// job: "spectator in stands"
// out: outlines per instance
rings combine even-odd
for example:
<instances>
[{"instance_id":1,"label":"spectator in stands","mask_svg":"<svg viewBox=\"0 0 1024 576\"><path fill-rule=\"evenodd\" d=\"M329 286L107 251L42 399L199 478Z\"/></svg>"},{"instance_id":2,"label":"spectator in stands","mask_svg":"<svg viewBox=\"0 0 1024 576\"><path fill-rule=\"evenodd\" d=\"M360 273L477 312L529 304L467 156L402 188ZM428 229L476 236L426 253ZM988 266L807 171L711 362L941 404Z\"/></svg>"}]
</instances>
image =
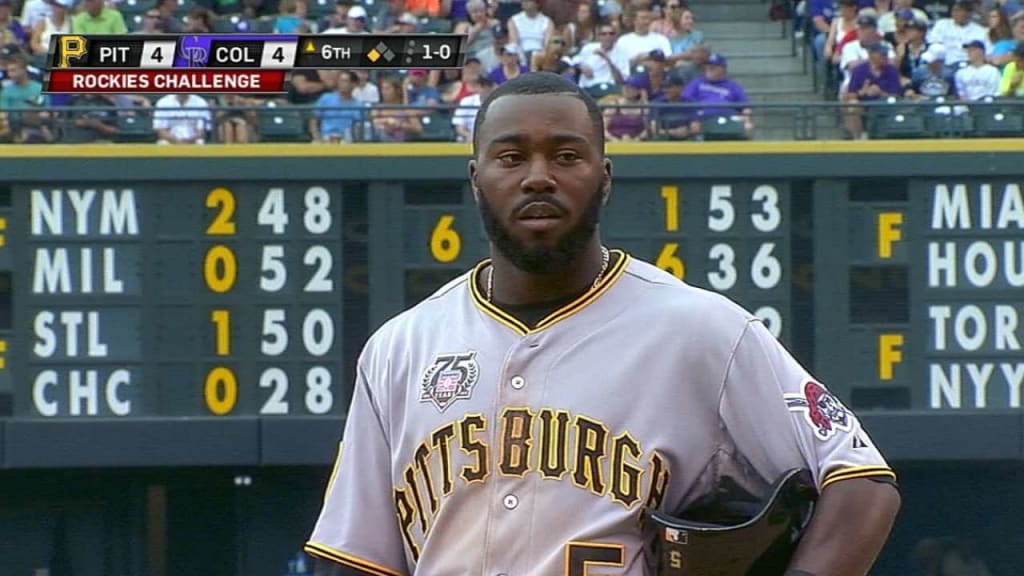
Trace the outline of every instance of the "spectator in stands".
<instances>
[{"instance_id":1,"label":"spectator in stands","mask_svg":"<svg viewBox=\"0 0 1024 576\"><path fill-rule=\"evenodd\" d=\"M186 23L184 32L189 33L213 33L213 14L209 9L202 6L196 6L188 11L186 18Z\"/></svg>"},{"instance_id":2,"label":"spectator in stands","mask_svg":"<svg viewBox=\"0 0 1024 576\"><path fill-rule=\"evenodd\" d=\"M825 49L827 41L832 34L833 22L835 18L834 0L807 0L806 8L810 23L815 60L822 61L830 60L830 56ZM854 11L857 9L854 3Z\"/></svg>"},{"instance_id":3,"label":"spectator in stands","mask_svg":"<svg viewBox=\"0 0 1024 576\"><path fill-rule=\"evenodd\" d=\"M616 32L613 26L603 22L598 28L598 40L584 45L572 60L579 73L578 80L580 87L587 88L604 84L621 84L628 75L629 63L623 52L618 46L616 40Z\"/></svg>"},{"instance_id":4,"label":"spectator in stands","mask_svg":"<svg viewBox=\"0 0 1024 576\"><path fill-rule=\"evenodd\" d=\"M637 73L627 78L622 87L622 93L605 96L600 101L604 106L605 128L605 136L607 141L637 141L646 139L648 133L647 84L647 79Z\"/></svg>"},{"instance_id":5,"label":"spectator in stands","mask_svg":"<svg viewBox=\"0 0 1024 576\"><path fill-rule=\"evenodd\" d=\"M214 113L214 117L217 129L219 143L228 144L253 142L257 130L258 120L255 108L260 107L261 101L255 98L250 98L237 94L225 94L218 99L218 106Z\"/></svg>"},{"instance_id":6,"label":"spectator in stands","mask_svg":"<svg viewBox=\"0 0 1024 576\"><path fill-rule=\"evenodd\" d=\"M700 134L702 130L702 123L709 119L725 116L731 117L738 116L742 121L748 138L752 136L754 128L750 109L747 105L749 100L743 86L727 77L727 62L724 56L713 52L708 58L706 65L706 74L689 83L684 89L683 98L687 101L708 105L697 109L695 115L696 119L691 122L690 129L691 136Z\"/></svg>"},{"instance_id":7,"label":"spectator in stands","mask_svg":"<svg viewBox=\"0 0 1024 576\"><path fill-rule=\"evenodd\" d=\"M0 91L0 110L6 111L8 124L15 143L46 143L54 141L54 135L50 125L50 115L45 109L50 100L42 92L42 83L29 77L27 60L23 54L16 54L6 59L5 64L6 78Z\"/></svg>"},{"instance_id":8,"label":"spectator in stands","mask_svg":"<svg viewBox=\"0 0 1024 576\"><path fill-rule=\"evenodd\" d=\"M307 0L281 0L279 6L280 14L275 18L273 32L279 34L286 34L309 33L310 27L306 19L308 11Z\"/></svg>"},{"instance_id":9,"label":"spectator in stands","mask_svg":"<svg viewBox=\"0 0 1024 576\"><path fill-rule=\"evenodd\" d=\"M489 76L483 75L476 80L477 88L476 92L465 97L461 100L453 115L452 123L456 133L457 142L468 142L472 141L474 123L478 112L483 100L487 98L495 87L495 83Z\"/></svg>"},{"instance_id":10,"label":"spectator in stands","mask_svg":"<svg viewBox=\"0 0 1024 576\"><path fill-rule=\"evenodd\" d=\"M370 81L369 74L367 70L360 69L355 71L357 79L355 88L353 90L353 95L355 99L366 104L372 104L379 103L381 99L379 90L375 83Z\"/></svg>"},{"instance_id":11,"label":"spectator in stands","mask_svg":"<svg viewBox=\"0 0 1024 576\"><path fill-rule=\"evenodd\" d=\"M38 21L48 16L52 9L52 0L26 0L22 6L19 21L24 29L30 30L36 26ZM18 3L12 1L12 7Z\"/></svg>"},{"instance_id":12,"label":"spectator in stands","mask_svg":"<svg viewBox=\"0 0 1024 576\"><path fill-rule=\"evenodd\" d=\"M894 28L887 30L882 27L882 23L886 16L894 16L893 0L873 0L872 4L869 6L875 11L871 14L874 15L879 24L879 33L884 36L887 32L894 30Z\"/></svg>"},{"instance_id":13,"label":"spectator in stands","mask_svg":"<svg viewBox=\"0 0 1024 576\"><path fill-rule=\"evenodd\" d=\"M1014 59L1014 51L1016 47L1024 42L1024 10L1010 19L1010 24L1012 32L1013 45L1003 45L1007 51L1001 54L994 50L990 51L990 62L999 67L1003 67Z\"/></svg>"},{"instance_id":14,"label":"spectator in stands","mask_svg":"<svg viewBox=\"0 0 1024 576\"><path fill-rule=\"evenodd\" d=\"M999 92L1002 97L1019 98L1024 97L1024 41L1015 48L1013 55L1013 59L1005 65L1002 74Z\"/></svg>"},{"instance_id":15,"label":"spectator in stands","mask_svg":"<svg viewBox=\"0 0 1024 576\"><path fill-rule=\"evenodd\" d=\"M599 22L595 8L589 0L579 2L574 19L565 26L565 37L572 52L578 50L588 43L599 41L598 37Z\"/></svg>"},{"instance_id":16,"label":"spectator in stands","mask_svg":"<svg viewBox=\"0 0 1024 576\"><path fill-rule=\"evenodd\" d=\"M853 103L866 102L877 102L890 97L897 97L903 92L898 69L889 60L891 48L886 42L877 42L868 47L868 59L856 65L851 72L851 76L846 91L841 95L844 101ZM845 109L845 126L851 137L856 140L864 138L863 120L864 110L858 106Z\"/></svg>"},{"instance_id":17,"label":"spectator in stands","mask_svg":"<svg viewBox=\"0 0 1024 576\"><path fill-rule=\"evenodd\" d=\"M574 82L577 80L575 68L567 54L567 42L562 36L555 36L549 42L542 51L534 52L531 59L530 70L535 72L539 71L552 72L564 76Z\"/></svg>"},{"instance_id":18,"label":"spectator in stands","mask_svg":"<svg viewBox=\"0 0 1024 576\"><path fill-rule=\"evenodd\" d=\"M12 0L0 0L0 45L18 44L20 46L27 46L29 37L22 25L12 14Z\"/></svg>"},{"instance_id":19,"label":"spectator in stands","mask_svg":"<svg viewBox=\"0 0 1024 576\"><path fill-rule=\"evenodd\" d=\"M667 76L661 93L651 98L651 102L659 104L658 108L653 108L654 124L653 131L661 137L671 140L684 140L690 137L690 124L693 118L693 111L687 107L677 106L685 103L683 92L686 83L680 69L674 69Z\"/></svg>"},{"instance_id":20,"label":"spectator in stands","mask_svg":"<svg viewBox=\"0 0 1024 576\"><path fill-rule=\"evenodd\" d=\"M649 10L638 10L634 17L634 31L623 35L617 41L616 46L627 60L630 68L626 75L634 73L639 65L651 68L656 68L659 73L665 60L672 52L671 44L668 38L662 34L651 32L652 14ZM656 70L650 70L653 76Z\"/></svg>"},{"instance_id":21,"label":"spectator in stands","mask_svg":"<svg viewBox=\"0 0 1024 576\"><path fill-rule=\"evenodd\" d=\"M662 22L668 22L667 28L664 32L669 41L671 48L671 53L666 59L671 67L692 59L694 46L704 43L704 34L695 28L694 14L690 9L682 7L681 0L670 0L666 7L668 17Z\"/></svg>"},{"instance_id":22,"label":"spectator in stands","mask_svg":"<svg viewBox=\"0 0 1024 576\"><path fill-rule=\"evenodd\" d=\"M1005 55L1011 54L1017 43L1015 38L1010 19L1002 7L997 7L988 11L988 21L989 37L988 48L989 61L999 66L1006 61Z\"/></svg>"},{"instance_id":23,"label":"spectator in stands","mask_svg":"<svg viewBox=\"0 0 1024 576\"><path fill-rule=\"evenodd\" d=\"M80 94L73 97L69 104L75 109L68 113L67 120L63 128L61 138L61 143L80 143L109 142L118 133L117 114L117 104L113 96L97 94Z\"/></svg>"},{"instance_id":24,"label":"spectator in stands","mask_svg":"<svg viewBox=\"0 0 1024 576\"><path fill-rule=\"evenodd\" d=\"M522 0L522 11L514 15L507 23L510 45L516 46L520 52L520 62L525 65L529 65L533 53L539 51L550 42L555 33L555 27L553 21L540 11L538 0Z\"/></svg>"},{"instance_id":25,"label":"spectator in stands","mask_svg":"<svg viewBox=\"0 0 1024 576\"><path fill-rule=\"evenodd\" d=\"M371 113L373 119L372 123L376 140L384 142L402 142L414 138L423 132L422 125L419 118L419 114L414 114L404 107L407 103L401 79L395 76L388 76L381 80L381 105L386 107L374 108Z\"/></svg>"},{"instance_id":26,"label":"spectator in stands","mask_svg":"<svg viewBox=\"0 0 1024 576\"><path fill-rule=\"evenodd\" d=\"M160 12L154 7L146 11L141 20L141 27L134 29L129 33L136 34L148 35L155 34L160 34L164 33Z\"/></svg>"},{"instance_id":27,"label":"spectator in stands","mask_svg":"<svg viewBox=\"0 0 1024 576\"><path fill-rule=\"evenodd\" d=\"M973 0L957 0L953 6L950 18L943 18L935 22L928 35L928 43L940 43L946 48L945 63L951 73L968 59L962 46L972 41L977 40L988 43L988 30L971 19L974 4Z\"/></svg>"},{"instance_id":28,"label":"spectator in stands","mask_svg":"<svg viewBox=\"0 0 1024 576\"><path fill-rule=\"evenodd\" d=\"M205 144L208 134L212 128L212 116L208 101L196 94L168 94L156 101L153 119L153 127L156 131L159 144Z\"/></svg>"},{"instance_id":29,"label":"spectator in stands","mask_svg":"<svg viewBox=\"0 0 1024 576\"><path fill-rule=\"evenodd\" d=\"M155 5L151 9L147 11L147 16L155 9L158 15L160 29L167 33L181 33L184 27L183 23L177 15L180 5L178 0L157 0Z\"/></svg>"},{"instance_id":30,"label":"spectator in stands","mask_svg":"<svg viewBox=\"0 0 1024 576\"><path fill-rule=\"evenodd\" d=\"M928 47L925 37L927 32L927 22L922 20L914 19L907 24L905 30L904 41L895 47L896 65L900 72L902 85L906 87L910 85L914 77L915 71L922 66L921 58Z\"/></svg>"},{"instance_id":31,"label":"spectator in stands","mask_svg":"<svg viewBox=\"0 0 1024 576\"><path fill-rule=\"evenodd\" d=\"M825 42L823 52L825 59L836 65L840 64L841 55L838 47L839 41L847 35L850 31L857 30L858 26L857 5L857 0L838 0L839 12L837 17L833 19L828 36Z\"/></svg>"},{"instance_id":32,"label":"spectator in stands","mask_svg":"<svg viewBox=\"0 0 1024 576\"><path fill-rule=\"evenodd\" d=\"M897 49L899 45L905 43L908 35L907 28L908 24L914 20L915 16L913 10L905 9L899 9L894 12L889 13L890 18L879 19L879 32L883 37L884 40L894 46L894 50L899 54Z\"/></svg>"},{"instance_id":33,"label":"spectator in stands","mask_svg":"<svg viewBox=\"0 0 1024 576\"><path fill-rule=\"evenodd\" d=\"M674 70L679 72L686 86L695 79L706 75L706 68L709 57L713 53L711 47L707 44L702 43L694 46L691 52L691 60Z\"/></svg>"},{"instance_id":34,"label":"spectator in stands","mask_svg":"<svg viewBox=\"0 0 1024 576\"><path fill-rule=\"evenodd\" d=\"M72 21L69 11L73 6L74 0L54 0L49 15L39 20L35 27L31 31L31 39L29 45L30 53L35 56L44 56L50 51L50 39L53 34L70 34L72 30Z\"/></svg>"},{"instance_id":35,"label":"spectator in stands","mask_svg":"<svg viewBox=\"0 0 1024 576\"><path fill-rule=\"evenodd\" d=\"M498 86L507 81L517 77L521 74L529 72L528 67L520 63L519 56L519 50L511 44L507 44L502 48L501 65L489 74Z\"/></svg>"},{"instance_id":36,"label":"spectator in stands","mask_svg":"<svg viewBox=\"0 0 1024 576\"><path fill-rule=\"evenodd\" d=\"M76 34L127 34L127 28L122 14L115 9L104 6L104 0L82 0L81 5L83 9L72 18L72 32Z\"/></svg>"},{"instance_id":37,"label":"spectator in stands","mask_svg":"<svg viewBox=\"0 0 1024 576\"><path fill-rule=\"evenodd\" d=\"M313 115L309 122L309 129L313 142L350 143L355 140L355 127L362 124L364 113L364 104L355 98L353 93L357 80L356 75L350 71L342 71L339 76L337 90L324 93L317 101Z\"/></svg>"},{"instance_id":38,"label":"spectator in stands","mask_svg":"<svg viewBox=\"0 0 1024 576\"><path fill-rule=\"evenodd\" d=\"M419 25L419 19L410 12L405 12L398 17L387 31L388 33L401 34L415 34Z\"/></svg>"},{"instance_id":39,"label":"spectator in stands","mask_svg":"<svg viewBox=\"0 0 1024 576\"><path fill-rule=\"evenodd\" d=\"M884 35L894 32L899 28L899 21L901 20L905 23L916 19L928 23L928 16L926 12L914 6L914 0L895 0L892 11L879 18L879 31Z\"/></svg>"},{"instance_id":40,"label":"spectator in stands","mask_svg":"<svg viewBox=\"0 0 1024 576\"><path fill-rule=\"evenodd\" d=\"M368 34L367 23L368 15L365 8L359 5L355 5L348 9L344 27L338 28L331 28L323 31L322 34Z\"/></svg>"},{"instance_id":41,"label":"spectator in stands","mask_svg":"<svg viewBox=\"0 0 1024 576\"><path fill-rule=\"evenodd\" d=\"M409 71L405 79L406 99L406 103L412 106L423 107L435 107L439 105L441 101L441 97L437 88L428 83L429 71L422 69L415 69ZM427 115L432 114L434 110L424 109L426 110L415 110L414 113L422 115Z\"/></svg>"},{"instance_id":42,"label":"spectator in stands","mask_svg":"<svg viewBox=\"0 0 1024 576\"><path fill-rule=\"evenodd\" d=\"M327 89L318 71L307 69L296 69L291 72L290 79L287 89L287 99L289 103L299 105L308 105L316 102L319 98Z\"/></svg>"},{"instance_id":43,"label":"spectator in stands","mask_svg":"<svg viewBox=\"0 0 1024 576\"><path fill-rule=\"evenodd\" d=\"M451 6L447 17L453 24L468 20L468 0L451 0Z\"/></svg>"},{"instance_id":44,"label":"spectator in stands","mask_svg":"<svg viewBox=\"0 0 1024 576\"><path fill-rule=\"evenodd\" d=\"M884 40L877 31L877 20L871 14L863 14L857 18L856 40L848 42L843 46L840 61L840 69L843 74L843 81L840 87L840 95L848 82L853 68L867 61L869 57L869 48ZM890 58L894 58L894 54L889 54ZM885 46L889 46L886 42Z\"/></svg>"},{"instance_id":45,"label":"spectator in stands","mask_svg":"<svg viewBox=\"0 0 1024 576\"><path fill-rule=\"evenodd\" d=\"M1001 77L998 68L986 62L985 43L976 40L966 44L964 47L968 55L968 64L955 72L954 83L957 95L960 100L970 102L998 96Z\"/></svg>"},{"instance_id":46,"label":"spectator in stands","mask_svg":"<svg viewBox=\"0 0 1024 576\"><path fill-rule=\"evenodd\" d=\"M405 10L420 18L444 19L448 17L450 13L452 5L452 0L405 0Z\"/></svg>"},{"instance_id":47,"label":"spectator in stands","mask_svg":"<svg viewBox=\"0 0 1024 576\"><path fill-rule=\"evenodd\" d=\"M478 59L486 71L492 70L500 64L500 60L494 52L495 28L499 23L488 15L486 2L482 0L471 0L467 3L468 19L455 25L454 33L466 35L466 49L467 57L472 57Z\"/></svg>"},{"instance_id":48,"label":"spectator in stands","mask_svg":"<svg viewBox=\"0 0 1024 576\"><path fill-rule=\"evenodd\" d=\"M336 30L331 33L340 33L336 31L347 28L347 16L348 12L351 7L351 3L342 1L335 4L331 13L321 18L317 25L317 29L326 34L328 30Z\"/></svg>"},{"instance_id":49,"label":"spectator in stands","mask_svg":"<svg viewBox=\"0 0 1024 576\"><path fill-rule=\"evenodd\" d=\"M1019 13L1024 12L1024 4L1019 0L980 0L980 5L981 13L987 14L991 10L997 8L1001 8L1007 16L1011 18Z\"/></svg>"},{"instance_id":50,"label":"spectator in stands","mask_svg":"<svg viewBox=\"0 0 1024 576\"><path fill-rule=\"evenodd\" d=\"M442 101L446 103L453 103L458 104L464 98L476 93L479 86L478 79L484 75L480 61L474 58L467 58L462 68L458 73L455 79L442 88Z\"/></svg>"},{"instance_id":51,"label":"spectator in stands","mask_svg":"<svg viewBox=\"0 0 1024 576\"><path fill-rule=\"evenodd\" d=\"M940 44L931 44L922 55L921 60L922 66L916 71L909 90L905 94L908 98L919 99L934 99L955 96L955 88L952 71L946 64L946 49Z\"/></svg>"}]
</instances>

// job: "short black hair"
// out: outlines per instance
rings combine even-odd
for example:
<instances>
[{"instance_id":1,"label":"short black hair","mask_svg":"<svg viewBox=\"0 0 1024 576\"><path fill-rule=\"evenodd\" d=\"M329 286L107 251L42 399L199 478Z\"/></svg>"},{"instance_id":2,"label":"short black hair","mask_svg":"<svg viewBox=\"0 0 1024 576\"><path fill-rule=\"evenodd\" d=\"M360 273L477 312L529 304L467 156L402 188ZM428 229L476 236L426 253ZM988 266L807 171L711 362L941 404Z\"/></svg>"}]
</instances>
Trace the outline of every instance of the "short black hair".
<instances>
[{"instance_id":1,"label":"short black hair","mask_svg":"<svg viewBox=\"0 0 1024 576\"><path fill-rule=\"evenodd\" d=\"M577 85L560 75L550 72L532 72L521 75L498 86L482 103L474 122L473 139L473 151L475 156L478 146L478 134L491 104L503 96L516 95L535 95L562 94L574 97L582 101L586 106L599 149L603 155L605 146L604 129L604 121L602 113L594 99Z\"/></svg>"}]
</instances>

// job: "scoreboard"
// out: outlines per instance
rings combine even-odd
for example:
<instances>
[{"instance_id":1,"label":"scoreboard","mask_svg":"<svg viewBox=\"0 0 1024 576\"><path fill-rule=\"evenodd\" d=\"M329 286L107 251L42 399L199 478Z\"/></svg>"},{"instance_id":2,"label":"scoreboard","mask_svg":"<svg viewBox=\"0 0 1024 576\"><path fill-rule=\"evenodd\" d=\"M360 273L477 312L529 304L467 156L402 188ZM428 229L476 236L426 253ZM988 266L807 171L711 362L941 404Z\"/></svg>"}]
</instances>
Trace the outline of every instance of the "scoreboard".
<instances>
[{"instance_id":1,"label":"scoreboard","mask_svg":"<svg viewBox=\"0 0 1024 576\"><path fill-rule=\"evenodd\" d=\"M346 214L341 184L324 181L262 185L250 182L193 183L168 185L139 182L70 187L32 186L13 188L9 231L14 249L14 309L18 311L10 343L16 416L36 418L290 416L342 415L348 406L351 354L368 336L345 326L378 324L416 302L487 255L488 246L470 190L462 181L400 186L367 192L365 214ZM784 181L640 181L625 183L613 194L601 226L607 245L623 249L693 283L728 294L761 315L775 334L786 340L790 332L789 191ZM342 293L346 269L342 230L347 220L368 222L369 308L365 322L347 322Z\"/></svg>"},{"instance_id":2,"label":"scoreboard","mask_svg":"<svg viewBox=\"0 0 1024 576\"><path fill-rule=\"evenodd\" d=\"M15 251L14 303L18 314L11 341L17 414L43 417L108 417L213 415L324 415L348 403L338 396L340 372L342 318L339 275L342 266L339 189L332 185L272 186L194 184L189 186L120 185L73 188L37 187L14 189L11 233L20 239Z\"/></svg>"},{"instance_id":3,"label":"scoreboard","mask_svg":"<svg viewBox=\"0 0 1024 576\"><path fill-rule=\"evenodd\" d=\"M184 91L200 93L285 93L288 71L295 69L368 69L391 70L418 68L460 68L465 58L465 36L445 34L393 35L267 35L232 34L145 35L54 35L51 40L44 91L52 93L154 93Z\"/></svg>"},{"instance_id":4,"label":"scoreboard","mask_svg":"<svg viewBox=\"0 0 1024 576\"><path fill-rule=\"evenodd\" d=\"M831 359L835 374L843 373L853 385L853 406L868 409L979 410L1020 409L1024 367L1021 350L1024 339L1024 199L1021 180L984 178L923 178L865 182L868 186L830 184L824 192L834 199L817 210L815 226L834 241L817 243L821 289L834 296L831 305L823 299L820 310L825 325L819 335L818 354Z\"/></svg>"}]
</instances>

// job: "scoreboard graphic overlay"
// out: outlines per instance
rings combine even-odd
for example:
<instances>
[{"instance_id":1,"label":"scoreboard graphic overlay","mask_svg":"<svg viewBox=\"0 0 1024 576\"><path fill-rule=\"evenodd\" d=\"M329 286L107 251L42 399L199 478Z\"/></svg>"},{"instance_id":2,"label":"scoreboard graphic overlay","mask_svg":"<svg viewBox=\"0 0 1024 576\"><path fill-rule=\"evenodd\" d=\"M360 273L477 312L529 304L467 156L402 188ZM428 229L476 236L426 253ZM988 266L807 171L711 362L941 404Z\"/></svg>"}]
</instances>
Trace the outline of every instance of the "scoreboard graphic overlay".
<instances>
[{"instance_id":1,"label":"scoreboard graphic overlay","mask_svg":"<svg viewBox=\"0 0 1024 576\"><path fill-rule=\"evenodd\" d=\"M44 90L50 93L151 93L174 92L213 93L285 93L288 71L295 69L369 69L392 70L419 68L460 68L465 60L465 36L444 34L400 35L271 35L233 34L89 36L83 35L53 35L51 42Z\"/></svg>"}]
</instances>

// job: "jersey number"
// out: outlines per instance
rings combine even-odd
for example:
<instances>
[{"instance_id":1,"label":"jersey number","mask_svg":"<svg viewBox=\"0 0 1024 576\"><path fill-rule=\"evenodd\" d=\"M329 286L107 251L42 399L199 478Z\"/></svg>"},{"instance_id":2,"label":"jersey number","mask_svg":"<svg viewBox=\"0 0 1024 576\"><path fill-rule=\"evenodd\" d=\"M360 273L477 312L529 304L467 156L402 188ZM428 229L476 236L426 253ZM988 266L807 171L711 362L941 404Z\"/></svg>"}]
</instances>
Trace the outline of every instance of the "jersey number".
<instances>
[{"instance_id":1,"label":"jersey number","mask_svg":"<svg viewBox=\"0 0 1024 576\"><path fill-rule=\"evenodd\" d=\"M588 576L588 567L625 567L624 546L617 544L611 544L580 542L570 542L566 545L565 554L565 576Z\"/></svg>"}]
</instances>

